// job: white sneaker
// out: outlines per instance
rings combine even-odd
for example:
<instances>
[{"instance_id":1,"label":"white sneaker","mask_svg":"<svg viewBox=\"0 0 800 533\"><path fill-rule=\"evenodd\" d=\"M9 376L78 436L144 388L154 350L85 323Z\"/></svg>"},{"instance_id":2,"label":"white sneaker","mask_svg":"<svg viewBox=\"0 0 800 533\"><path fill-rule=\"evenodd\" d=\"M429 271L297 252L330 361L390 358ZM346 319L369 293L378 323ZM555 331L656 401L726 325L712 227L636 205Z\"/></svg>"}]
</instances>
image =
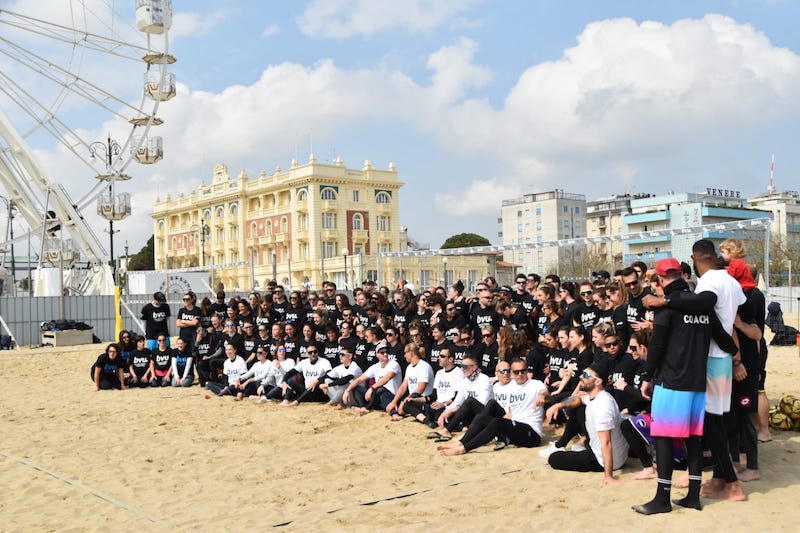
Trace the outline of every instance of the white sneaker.
<instances>
[{"instance_id":1,"label":"white sneaker","mask_svg":"<svg viewBox=\"0 0 800 533\"><path fill-rule=\"evenodd\" d=\"M566 448L556 446L555 442L552 442L548 448L539 451L539 455L544 458L548 458L551 454L557 451L564 451Z\"/></svg>"},{"instance_id":2,"label":"white sneaker","mask_svg":"<svg viewBox=\"0 0 800 533\"><path fill-rule=\"evenodd\" d=\"M254 401L256 400L260 400L260 397L257 395L252 395L248 396L249 399Z\"/></svg>"},{"instance_id":3,"label":"white sneaker","mask_svg":"<svg viewBox=\"0 0 800 533\"><path fill-rule=\"evenodd\" d=\"M266 403L269 401L267 397L265 395L261 395L259 399L259 403Z\"/></svg>"},{"instance_id":4,"label":"white sneaker","mask_svg":"<svg viewBox=\"0 0 800 533\"><path fill-rule=\"evenodd\" d=\"M587 450L586 446L583 445L579 443L575 443L571 448L571 451L576 452L581 452Z\"/></svg>"}]
</instances>

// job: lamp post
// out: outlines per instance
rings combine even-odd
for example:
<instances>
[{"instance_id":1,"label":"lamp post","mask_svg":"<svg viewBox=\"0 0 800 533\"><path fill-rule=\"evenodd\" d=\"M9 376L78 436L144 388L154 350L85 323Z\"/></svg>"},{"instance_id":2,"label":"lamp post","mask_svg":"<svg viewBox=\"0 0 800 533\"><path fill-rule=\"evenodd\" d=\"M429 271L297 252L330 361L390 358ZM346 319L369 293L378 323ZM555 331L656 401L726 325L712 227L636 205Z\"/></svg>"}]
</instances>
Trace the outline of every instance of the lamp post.
<instances>
[{"instance_id":1,"label":"lamp post","mask_svg":"<svg viewBox=\"0 0 800 533\"><path fill-rule=\"evenodd\" d=\"M344 278L345 290L348 290L348 282L347 261L347 257L349 254L349 250L346 248L342 248L341 252L344 258Z\"/></svg>"},{"instance_id":2,"label":"lamp post","mask_svg":"<svg viewBox=\"0 0 800 533\"><path fill-rule=\"evenodd\" d=\"M103 158L106 168L106 173L96 176L100 180L109 182L108 193L98 196L98 213L109 221L109 231L110 246L109 253L110 259L109 263L116 283L114 253L114 221L126 218L130 213L130 195L125 193L115 197L114 192L114 181L119 180L127 180L131 177L120 173L113 168L115 162L114 158L120 155L122 148L116 141L111 139L109 134L105 142L96 141L88 145L93 163L99 157Z\"/></svg>"},{"instance_id":3,"label":"lamp post","mask_svg":"<svg viewBox=\"0 0 800 533\"><path fill-rule=\"evenodd\" d=\"M447 266L448 260L447 256L442 258L443 267L443 271L444 285L446 286L448 282L448 275Z\"/></svg>"},{"instance_id":4,"label":"lamp post","mask_svg":"<svg viewBox=\"0 0 800 533\"><path fill-rule=\"evenodd\" d=\"M201 249L200 266L205 268L205 249L206 237L208 233L209 229L205 222L203 218L201 218L201 223L198 227L197 223L190 226L190 231L199 232L200 239L201 245Z\"/></svg>"}]
</instances>

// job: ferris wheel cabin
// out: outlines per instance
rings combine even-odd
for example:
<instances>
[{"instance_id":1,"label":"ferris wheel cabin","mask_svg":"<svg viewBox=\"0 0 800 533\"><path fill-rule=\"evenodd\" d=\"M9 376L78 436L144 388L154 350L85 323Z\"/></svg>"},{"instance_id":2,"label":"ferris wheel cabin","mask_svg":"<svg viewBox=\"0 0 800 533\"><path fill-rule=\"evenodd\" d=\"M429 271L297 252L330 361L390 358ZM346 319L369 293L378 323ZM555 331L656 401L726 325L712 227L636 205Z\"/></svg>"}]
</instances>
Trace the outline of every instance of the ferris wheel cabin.
<instances>
[{"instance_id":1,"label":"ferris wheel cabin","mask_svg":"<svg viewBox=\"0 0 800 533\"><path fill-rule=\"evenodd\" d=\"M172 18L171 0L137 0L136 5L136 19L137 27L141 32L156 34L161 34L170 29Z\"/></svg>"}]
</instances>

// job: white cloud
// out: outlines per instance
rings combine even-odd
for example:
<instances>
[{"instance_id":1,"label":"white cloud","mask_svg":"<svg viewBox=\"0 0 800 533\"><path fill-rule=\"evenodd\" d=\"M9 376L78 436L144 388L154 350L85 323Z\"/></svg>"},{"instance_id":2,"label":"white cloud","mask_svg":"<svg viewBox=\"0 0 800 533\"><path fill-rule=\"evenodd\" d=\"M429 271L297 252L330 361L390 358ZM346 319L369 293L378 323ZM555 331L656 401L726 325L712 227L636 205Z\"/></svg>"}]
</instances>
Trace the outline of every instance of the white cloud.
<instances>
[{"instance_id":1,"label":"white cloud","mask_svg":"<svg viewBox=\"0 0 800 533\"><path fill-rule=\"evenodd\" d=\"M437 97L443 102L450 102L461 98L469 89L482 87L492 80L492 72L487 68L473 64L472 61L477 45L474 41L466 38L461 38L456 45L443 47L430 56L427 63L428 68L435 71L432 86Z\"/></svg>"},{"instance_id":2,"label":"white cloud","mask_svg":"<svg viewBox=\"0 0 800 533\"><path fill-rule=\"evenodd\" d=\"M280 34L282 30L280 26L276 24L271 24L263 29L261 36L266 37L272 37Z\"/></svg>"},{"instance_id":3,"label":"white cloud","mask_svg":"<svg viewBox=\"0 0 800 533\"><path fill-rule=\"evenodd\" d=\"M348 38L358 35L367 37L383 31L399 29L404 29L411 32L426 31L447 24L464 28L470 24L464 21L462 15L471 10L478 1L473 0L313 0L296 20L301 31L311 37L335 38L339 39Z\"/></svg>"},{"instance_id":4,"label":"white cloud","mask_svg":"<svg viewBox=\"0 0 800 533\"><path fill-rule=\"evenodd\" d=\"M183 11L177 11L173 13L173 20L171 29L169 33L170 38L175 38L189 36L195 37L207 35L213 29L230 15L226 10L221 9L208 13L203 13Z\"/></svg>"},{"instance_id":5,"label":"white cloud","mask_svg":"<svg viewBox=\"0 0 800 533\"><path fill-rule=\"evenodd\" d=\"M492 155L507 167L510 181L526 178L528 183L552 184L554 176L569 176L569 187L576 191L596 187L597 177L603 175L629 182L636 158L674 156L694 144L722 138L737 128L748 128L760 122L796 115L800 109L795 95L800 93L800 57L791 51L773 46L766 37L750 26L719 15L709 15L699 20L680 20L669 26L654 22L637 23L627 18L590 23L578 37L578 45L565 51L561 59L528 67L508 95L501 110L481 100L466 101L446 110L450 118L435 133L442 143L451 148ZM484 182L475 182L470 187L484 193ZM529 158L541 163L532 168L523 163Z\"/></svg>"}]
</instances>

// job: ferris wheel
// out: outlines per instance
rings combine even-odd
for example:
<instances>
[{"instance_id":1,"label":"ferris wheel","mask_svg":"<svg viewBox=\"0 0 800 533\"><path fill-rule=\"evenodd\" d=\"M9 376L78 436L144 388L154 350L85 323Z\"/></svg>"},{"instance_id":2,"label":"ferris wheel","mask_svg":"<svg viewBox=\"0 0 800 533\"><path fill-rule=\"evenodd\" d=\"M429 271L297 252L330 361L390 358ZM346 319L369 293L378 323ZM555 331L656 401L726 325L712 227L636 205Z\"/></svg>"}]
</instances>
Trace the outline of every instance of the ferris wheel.
<instances>
[{"instance_id":1,"label":"ferris wheel","mask_svg":"<svg viewBox=\"0 0 800 533\"><path fill-rule=\"evenodd\" d=\"M0 9L0 185L5 191L9 213L14 209L26 222L31 236L41 240L44 259L64 265L80 259L99 266L113 258L113 222L130 215L130 194L115 192L116 183L130 179L133 164L154 164L164 156L163 142L156 129L164 122L158 115L159 105L176 95L175 77L167 68L176 60L169 52L169 31L172 20L171 0L139 0L116 3L111 0L60 0L48 3L48 13L24 12L28 3L19 1L17 10ZM68 180L47 172L31 146L66 153L94 179ZM96 204L98 214L110 221L111 246L107 252L82 214ZM89 132L103 125L110 130L99 139ZM55 238L57 229L67 230L71 239ZM18 232L10 243L27 238L25 232Z\"/></svg>"}]
</instances>

